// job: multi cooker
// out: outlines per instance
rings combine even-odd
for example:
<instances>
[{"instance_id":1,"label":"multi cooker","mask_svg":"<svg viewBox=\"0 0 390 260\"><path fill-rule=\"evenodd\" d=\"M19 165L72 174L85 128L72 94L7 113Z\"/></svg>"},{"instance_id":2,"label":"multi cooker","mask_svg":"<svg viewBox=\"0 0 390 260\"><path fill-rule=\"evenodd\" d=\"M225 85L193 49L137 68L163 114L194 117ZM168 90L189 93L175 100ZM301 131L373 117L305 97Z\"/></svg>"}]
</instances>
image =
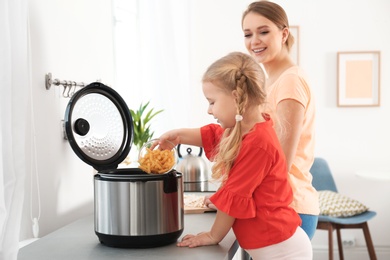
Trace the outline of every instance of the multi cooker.
<instances>
[{"instance_id":1,"label":"multi cooker","mask_svg":"<svg viewBox=\"0 0 390 260\"><path fill-rule=\"evenodd\" d=\"M133 123L129 109L120 95L111 88L99 82L94 82L75 93L71 98L67 106L65 114L65 130L68 141L72 149L81 160L90 165L98 172L93 177L94 189L94 222L95 232L100 242L105 245L114 247L143 248L161 246L176 242L184 230L183 180L181 173L175 170L162 174L149 174L137 168L116 168L126 158L131 148L133 139Z\"/></svg>"}]
</instances>

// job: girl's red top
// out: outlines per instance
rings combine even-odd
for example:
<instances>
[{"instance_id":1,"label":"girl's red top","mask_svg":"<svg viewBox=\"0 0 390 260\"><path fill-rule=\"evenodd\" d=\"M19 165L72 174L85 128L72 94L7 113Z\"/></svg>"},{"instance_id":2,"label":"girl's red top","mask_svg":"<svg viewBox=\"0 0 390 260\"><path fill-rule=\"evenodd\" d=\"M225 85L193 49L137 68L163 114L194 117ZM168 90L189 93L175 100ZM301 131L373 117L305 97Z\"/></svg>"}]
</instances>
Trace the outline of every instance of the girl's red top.
<instances>
[{"instance_id":1,"label":"girl's red top","mask_svg":"<svg viewBox=\"0 0 390 260\"><path fill-rule=\"evenodd\" d=\"M300 216L289 206L292 201L293 196L291 187L288 180L285 157L272 125L272 119L266 118L265 122L257 123L249 133L243 136L241 149L232 167L226 182L210 199L218 209L236 219L232 228L241 247L245 249L256 249L281 242L291 237L301 223ZM224 130L218 124L210 124L201 128L203 147L207 157L212 158Z\"/></svg>"}]
</instances>

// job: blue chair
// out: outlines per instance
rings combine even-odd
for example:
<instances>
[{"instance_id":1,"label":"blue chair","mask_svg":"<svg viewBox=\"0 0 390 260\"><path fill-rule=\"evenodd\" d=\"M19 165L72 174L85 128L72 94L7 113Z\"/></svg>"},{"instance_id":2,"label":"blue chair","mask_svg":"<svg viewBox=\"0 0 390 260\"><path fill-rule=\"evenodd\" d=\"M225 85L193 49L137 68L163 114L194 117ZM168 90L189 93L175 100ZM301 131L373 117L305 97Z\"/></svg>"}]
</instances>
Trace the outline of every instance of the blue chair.
<instances>
[{"instance_id":1,"label":"blue chair","mask_svg":"<svg viewBox=\"0 0 390 260\"><path fill-rule=\"evenodd\" d=\"M362 229L364 234L369 255L371 260L377 260L376 255L367 222L375 216L376 212L372 211L368 211L361 214L349 217L333 217L322 215L320 215L318 220L317 229L328 231L328 240L329 260L333 260L333 231L336 229L340 260L344 259L342 246L341 229ZM328 190L338 192L335 182L328 164L323 158L315 158L315 159L310 171L313 177L312 185L319 191Z\"/></svg>"}]
</instances>

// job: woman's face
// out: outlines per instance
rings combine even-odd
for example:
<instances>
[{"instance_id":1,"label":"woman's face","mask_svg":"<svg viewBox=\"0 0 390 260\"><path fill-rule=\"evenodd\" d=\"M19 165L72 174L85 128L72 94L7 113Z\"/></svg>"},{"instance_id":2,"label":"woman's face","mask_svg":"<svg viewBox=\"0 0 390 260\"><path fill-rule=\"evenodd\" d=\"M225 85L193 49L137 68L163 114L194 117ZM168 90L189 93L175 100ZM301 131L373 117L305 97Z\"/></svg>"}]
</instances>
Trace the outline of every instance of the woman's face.
<instances>
[{"instance_id":1,"label":"woman's face","mask_svg":"<svg viewBox=\"0 0 390 260\"><path fill-rule=\"evenodd\" d=\"M221 88L210 82L204 82L202 88L203 86L203 92L205 96L209 103L208 110L207 109L208 114L213 115L222 128L230 128L234 127L236 122L235 120L235 116L237 112L235 98L233 92L229 93L221 89Z\"/></svg>"},{"instance_id":2,"label":"woman's face","mask_svg":"<svg viewBox=\"0 0 390 260\"><path fill-rule=\"evenodd\" d=\"M273 22L262 16L256 13L250 12L244 17L242 27L244 33L245 39L245 45L249 53L259 62L265 64L274 60L281 51L282 51L285 40L286 41L288 34L288 30L280 30Z\"/></svg>"}]
</instances>

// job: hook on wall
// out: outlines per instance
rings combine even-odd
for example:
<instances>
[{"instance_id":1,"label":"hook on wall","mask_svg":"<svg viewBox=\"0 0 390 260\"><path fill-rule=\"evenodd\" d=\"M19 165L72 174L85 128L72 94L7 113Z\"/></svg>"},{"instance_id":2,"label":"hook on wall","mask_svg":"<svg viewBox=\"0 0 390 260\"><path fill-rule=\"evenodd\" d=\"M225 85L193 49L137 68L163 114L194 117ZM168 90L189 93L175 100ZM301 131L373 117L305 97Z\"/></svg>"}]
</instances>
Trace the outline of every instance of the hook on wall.
<instances>
[{"instance_id":1,"label":"hook on wall","mask_svg":"<svg viewBox=\"0 0 390 260\"><path fill-rule=\"evenodd\" d=\"M56 85L57 86L62 85L64 88L62 95L66 98L70 98L76 92L76 88L77 86L81 87L85 87L85 84L82 82L71 81L55 79L53 81L52 76L52 74L51 73L47 73L45 76L45 86L48 91L50 89L52 85ZM73 91L72 89L73 87Z\"/></svg>"}]
</instances>

